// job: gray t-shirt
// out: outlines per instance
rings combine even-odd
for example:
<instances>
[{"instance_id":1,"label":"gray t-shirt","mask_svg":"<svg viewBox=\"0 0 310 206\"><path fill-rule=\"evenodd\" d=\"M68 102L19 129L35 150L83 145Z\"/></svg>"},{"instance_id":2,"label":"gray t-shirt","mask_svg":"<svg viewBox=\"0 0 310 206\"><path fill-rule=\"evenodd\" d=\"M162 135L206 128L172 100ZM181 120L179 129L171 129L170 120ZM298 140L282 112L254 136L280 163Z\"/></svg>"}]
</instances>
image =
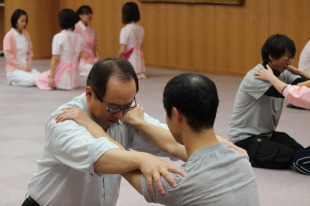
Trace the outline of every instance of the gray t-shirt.
<instances>
[{"instance_id":1,"label":"gray t-shirt","mask_svg":"<svg viewBox=\"0 0 310 206\"><path fill-rule=\"evenodd\" d=\"M251 69L246 75L242 81L238 90L233 107L233 111L230 123L228 135L228 139L234 143L247 138L253 135L271 136L275 130L277 126L282 112L282 108L284 100L283 98L271 97L263 94L270 88L271 84L265 81L254 78L254 69ZM280 80L289 84L299 77L286 70L278 76ZM259 68L259 64L255 67Z\"/></svg>"},{"instance_id":2,"label":"gray t-shirt","mask_svg":"<svg viewBox=\"0 0 310 206\"><path fill-rule=\"evenodd\" d=\"M246 155L241 154L235 150L222 143L219 143L199 150L192 154L187 162L183 164L181 168L188 174L184 178L178 174L173 173L173 176L179 185L175 188L172 188L163 177L162 181L167 194L161 195L157 192L155 196L151 195L147 187L146 179L142 175L141 187L146 201L160 203L166 205L171 205L180 206L184 205L189 206L204 206L208 205L217 206L235 205L242 206L259 206L259 201L257 187L253 170Z\"/></svg>"}]
</instances>

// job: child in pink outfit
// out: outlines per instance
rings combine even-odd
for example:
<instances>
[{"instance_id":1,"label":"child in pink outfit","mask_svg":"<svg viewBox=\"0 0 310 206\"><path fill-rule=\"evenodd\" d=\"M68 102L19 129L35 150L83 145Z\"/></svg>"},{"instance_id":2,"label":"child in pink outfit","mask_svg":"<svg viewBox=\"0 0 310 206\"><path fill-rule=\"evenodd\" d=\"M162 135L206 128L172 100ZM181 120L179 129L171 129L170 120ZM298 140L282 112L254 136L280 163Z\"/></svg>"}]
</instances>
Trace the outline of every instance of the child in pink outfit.
<instances>
[{"instance_id":1,"label":"child in pink outfit","mask_svg":"<svg viewBox=\"0 0 310 206\"><path fill-rule=\"evenodd\" d=\"M143 54L142 49L142 45L144 37L144 31L143 27L136 23L140 20L140 14L139 9L136 3L132 2L128 2L123 5L122 11L122 19L125 26L121 29L120 36L120 49L118 53L119 58L127 59L132 65L138 77L138 78L142 79L146 78L145 71L145 66Z\"/></svg>"},{"instance_id":2,"label":"child in pink outfit","mask_svg":"<svg viewBox=\"0 0 310 206\"><path fill-rule=\"evenodd\" d=\"M52 56L50 70L42 73L36 80L36 84L39 89L48 90L56 89L71 90L75 89L79 86L78 69L78 64L81 52L83 48L83 41L81 37L77 34L73 32L75 24L78 20L74 11L70 9L64 9L59 12L58 16L59 24L60 28L62 29L60 33L56 34L53 39L52 48Z\"/></svg>"},{"instance_id":3,"label":"child in pink outfit","mask_svg":"<svg viewBox=\"0 0 310 206\"><path fill-rule=\"evenodd\" d=\"M93 12L92 11L91 7L90 7L86 5L82 5L77 11L78 17L79 15L80 20L75 26L75 30L73 31L79 34L80 34L84 42L84 47L81 56L79 64L80 76L82 76L87 77L93 65L98 61L100 57L99 54L98 43L95 30L94 29L90 24L92 17Z\"/></svg>"},{"instance_id":4,"label":"child in pink outfit","mask_svg":"<svg viewBox=\"0 0 310 206\"><path fill-rule=\"evenodd\" d=\"M36 69L32 68L32 58L33 54L32 49L32 43L29 36L28 32L24 30L26 28L28 21L28 16L26 12L20 9L16 9L12 15L11 20L12 29L5 35L3 42L3 46L5 58L6 62L5 65L7 80L8 84L14 86L35 86L35 80L40 73Z\"/></svg>"}]
</instances>

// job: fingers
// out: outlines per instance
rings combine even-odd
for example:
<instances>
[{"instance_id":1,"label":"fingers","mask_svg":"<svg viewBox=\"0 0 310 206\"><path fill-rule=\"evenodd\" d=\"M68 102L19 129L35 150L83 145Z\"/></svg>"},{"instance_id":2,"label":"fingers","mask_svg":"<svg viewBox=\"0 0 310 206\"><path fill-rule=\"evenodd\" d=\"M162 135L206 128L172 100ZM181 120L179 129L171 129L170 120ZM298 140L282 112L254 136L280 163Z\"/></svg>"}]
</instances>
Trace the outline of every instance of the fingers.
<instances>
[{"instance_id":1,"label":"fingers","mask_svg":"<svg viewBox=\"0 0 310 206\"><path fill-rule=\"evenodd\" d=\"M253 72L256 79L261 79L261 76L259 75L261 75L263 70L262 70L261 66L260 68L254 68L254 72Z\"/></svg>"},{"instance_id":2,"label":"fingers","mask_svg":"<svg viewBox=\"0 0 310 206\"><path fill-rule=\"evenodd\" d=\"M169 169L169 172L177 173L184 177L188 174L183 170L177 167L173 166L172 165Z\"/></svg>"},{"instance_id":3,"label":"fingers","mask_svg":"<svg viewBox=\"0 0 310 206\"><path fill-rule=\"evenodd\" d=\"M73 119L71 120L78 118L78 114L79 110L78 108L68 107L66 108L64 108L62 112L58 114L55 118L56 123L62 122L69 119Z\"/></svg>"},{"instance_id":4,"label":"fingers","mask_svg":"<svg viewBox=\"0 0 310 206\"><path fill-rule=\"evenodd\" d=\"M152 176L149 176L145 175L147 181L147 185L149 190L152 195L155 195L155 190L153 186L153 180Z\"/></svg>"},{"instance_id":5,"label":"fingers","mask_svg":"<svg viewBox=\"0 0 310 206\"><path fill-rule=\"evenodd\" d=\"M153 185L153 181L156 186L159 193L159 194L164 195L165 193L165 189L161 181L161 176L166 179L166 180L171 186L172 187L176 187L177 185L177 183L170 172L175 173L177 173L183 176L183 178L186 174L186 172L174 166L171 165L167 167L169 168L164 168L159 171L152 174L152 178L147 178L147 182L149 190L153 196L154 194L155 196L155 191Z\"/></svg>"},{"instance_id":6,"label":"fingers","mask_svg":"<svg viewBox=\"0 0 310 206\"><path fill-rule=\"evenodd\" d=\"M163 195L165 194L165 190L163 186L160 178L160 174L158 173L154 173L153 176L153 180L158 190L159 194ZM163 175L162 173L163 177L165 177L164 174ZM155 196L155 193L154 194Z\"/></svg>"}]
</instances>

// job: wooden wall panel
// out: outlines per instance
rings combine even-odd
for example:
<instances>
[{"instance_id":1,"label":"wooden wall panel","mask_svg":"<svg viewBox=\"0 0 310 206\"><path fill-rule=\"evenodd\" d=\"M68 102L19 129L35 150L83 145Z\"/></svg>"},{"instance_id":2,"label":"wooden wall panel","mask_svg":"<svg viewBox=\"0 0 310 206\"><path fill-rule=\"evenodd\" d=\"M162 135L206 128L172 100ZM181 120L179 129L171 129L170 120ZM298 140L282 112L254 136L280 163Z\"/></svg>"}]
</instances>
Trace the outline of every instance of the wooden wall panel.
<instances>
[{"instance_id":1,"label":"wooden wall panel","mask_svg":"<svg viewBox=\"0 0 310 206\"><path fill-rule=\"evenodd\" d=\"M138 5L141 13L141 19L140 23L143 25L145 32L145 36L143 46L144 55L145 59L145 63L150 66L159 67L168 67L167 60L167 26L166 18L167 8L165 4L140 4Z\"/></svg>"},{"instance_id":2,"label":"wooden wall panel","mask_svg":"<svg viewBox=\"0 0 310 206\"><path fill-rule=\"evenodd\" d=\"M246 0L243 6L214 5L210 4L184 4L162 3L142 3L138 0L134 0L139 6L141 13L141 24L144 28L146 33L143 48L147 66L171 68L189 71L203 72L232 75L243 75L250 69L261 61L260 50L262 45L269 36L276 33L284 33L294 40L297 48L296 59L292 64L297 66L299 55L310 36L310 14L308 10L310 6L310 1L306 0L293 1L289 0L264 0L256 1ZM28 30L32 37L34 44L34 53L36 58L50 56L51 39L53 35L59 31L56 17L59 10L63 8L71 8L75 10L82 4L90 5L95 10L92 23L97 32L101 57L116 56L119 46L119 33L123 25L121 21L121 9L126 0L31 0L24 1L20 0L11 0L6 2L5 13L6 31L10 28L9 21L12 11L18 7L24 7L30 17Z\"/></svg>"},{"instance_id":3,"label":"wooden wall panel","mask_svg":"<svg viewBox=\"0 0 310 206\"><path fill-rule=\"evenodd\" d=\"M300 53L302 49L306 43L309 37L310 26L309 25L309 8L310 4L309 1L298 1L298 4L294 1L287 1L276 0L272 1L269 1L269 8L274 8L269 10L269 26L271 34L278 33L285 34L294 40L296 48L296 61L292 62L294 66L297 66Z\"/></svg>"}]
</instances>

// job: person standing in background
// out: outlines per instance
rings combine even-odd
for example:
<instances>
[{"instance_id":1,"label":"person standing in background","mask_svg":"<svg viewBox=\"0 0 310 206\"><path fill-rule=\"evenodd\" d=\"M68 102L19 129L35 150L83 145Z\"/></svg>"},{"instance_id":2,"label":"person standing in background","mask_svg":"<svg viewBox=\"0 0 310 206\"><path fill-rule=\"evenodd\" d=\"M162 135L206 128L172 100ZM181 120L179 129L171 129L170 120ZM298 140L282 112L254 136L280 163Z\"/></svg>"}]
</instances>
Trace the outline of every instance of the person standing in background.
<instances>
[{"instance_id":1,"label":"person standing in background","mask_svg":"<svg viewBox=\"0 0 310 206\"><path fill-rule=\"evenodd\" d=\"M126 59L132 64L137 75L139 79L146 79L145 70L145 66L143 54L142 49L142 45L144 37L144 31L143 27L136 23L140 20L140 14L139 9L137 4L133 2L128 2L123 5L122 10L122 20L125 25L121 30L120 35L120 48L117 56L120 58Z\"/></svg>"},{"instance_id":2,"label":"person standing in background","mask_svg":"<svg viewBox=\"0 0 310 206\"><path fill-rule=\"evenodd\" d=\"M300 55L298 66L298 69L302 70L308 73L310 73L310 42L308 39L308 41L304 47Z\"/></svg>"},{"instance_id":3,"label":"person standing in background","mask_svg":"<svg viewBox=\"0 0 310 206\"><path fill-rule=\"evenodd\" d=\"M84 47L81 56L79 64L80 76L87 77L92 67L98 60L100 58L98 46L98 43L95 30L94 29L90 24L90 23L92 19L93 12L91 7L87 5L83 5L76 12L79 17L80 21L76 23L74 32L80 34L83 39L84 43Z\"/></svg>"},{"instance_id":4,"label":"person standing in background","mask_svg":"<svg viewBox=\"0 0 310 206\"><path fill-rule=\"evenodd\" d=\"M69 9L62 9L58 14L58 20L61 32L55 35L54 34L52 45L52 56L51 61L50 70L42 73L36 80L36 84L39 89L48 90L57 89L70 90L74 89L78 87L78 64L81 53L83 49L83 41L81 36L73 32L75 25L78 21L77 15L73 10Z\"/></svg>"},{"instance_id":5,"label":"person standing in background","mask_svg":"<svg viewBox=\"0 0 310 206\"><path fill-rule=\"evenodd\" d=\"M11 24L12 28L5 36L3 42L3 46L4 54L6 62L5 65L7 81L8 84L14 86L35 86L35 80L40 73L40 72L33 68L32 67L32 58L33 54L32 49L32 43L30 37L28 33L25 29L28 23L28 16L25 11L20 9L16 9L13 13L11 17Z\"/></svg>"}]
</instances>

